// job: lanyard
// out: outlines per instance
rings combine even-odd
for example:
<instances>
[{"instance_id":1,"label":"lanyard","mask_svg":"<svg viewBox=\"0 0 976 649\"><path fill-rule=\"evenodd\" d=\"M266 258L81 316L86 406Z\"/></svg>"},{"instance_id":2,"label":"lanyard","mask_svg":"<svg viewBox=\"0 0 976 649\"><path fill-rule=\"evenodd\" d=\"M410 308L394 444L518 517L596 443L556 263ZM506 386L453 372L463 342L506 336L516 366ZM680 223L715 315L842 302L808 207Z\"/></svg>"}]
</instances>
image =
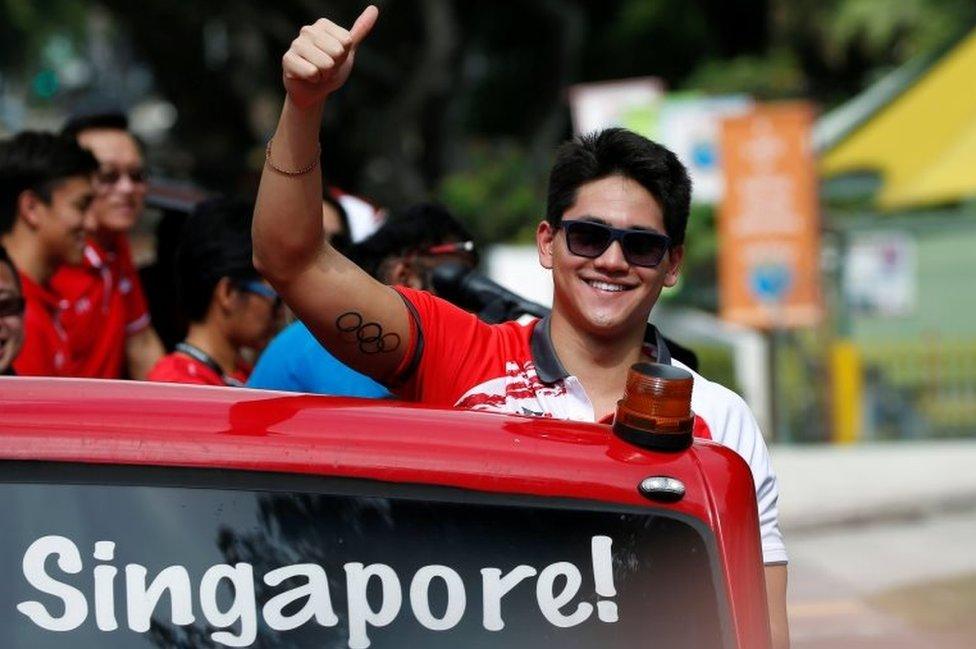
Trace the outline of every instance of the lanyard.
<instances>
[{"instance_id":1,"label":"lanyard","mask_svg":"<svg viewBox=\"0 0 976 649\"><path fill-rule=\"evenodd\" d=\"M243 383L237 379L224 373L219 364L208 354L199 348L186 342L180 342L175 347L176 351L180 352L205 365L217 374L226 385L236 387L242 387Z\"/></svg>"}]
</instances>

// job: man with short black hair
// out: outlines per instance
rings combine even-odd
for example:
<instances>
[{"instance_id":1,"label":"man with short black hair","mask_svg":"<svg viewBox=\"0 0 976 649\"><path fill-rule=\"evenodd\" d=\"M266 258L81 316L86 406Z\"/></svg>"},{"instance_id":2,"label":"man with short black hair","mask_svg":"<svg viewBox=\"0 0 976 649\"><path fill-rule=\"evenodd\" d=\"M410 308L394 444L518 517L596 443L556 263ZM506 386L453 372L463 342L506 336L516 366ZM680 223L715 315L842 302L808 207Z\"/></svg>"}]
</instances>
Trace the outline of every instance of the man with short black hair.
<instances>
[{"instance_id":1,"label":"man with short black hair","mask_svg":"<svg viewBox=\"0 0 976 649\"><path fill-rule=\"evenodd\" d=\"M241 386L247 379L251 369L241 353L245 348L258 351L264 348L274 333L281 313L281 303L275 292L261 277L253 266L250 230L253 208L251 204L225 199L214 199L199 206L187 222L177 255L177 281L182 304L190 324L187 338L176 346L176 351L160 359L147 375L149 380L170 382Z\"/></svg>"},{"instance_id":2,"label":"man with short black hair","mask_svg":"<svg viewBox=\"0 0 976 649\"><path fill-rule=\"evenodd\" d=\"M95 159L72 140L47 133L23 132L11 140L0 144L0 239L18 270L24 299L26 303L23 320L24 344L13 365L19 375L71 376L68 342L62 324L62 302L49 283L56 270L64 264L81 262L86 233L95 227L89 210L93 197L91 178L97 167Z\"/></svg>"},{"instance_id":3,"label":"man with short black hair","mask_svg":"<svg viewBox=\"0 0 976 649\"><path fill-rule=\"evenodd\" d=\"M324 18L303 28L281 60L286 97L277 129L268 147L254 221L255 263L319 340L343 362L391 387L398 396L431 404L595 422L611 422L632 365L642 361L665 363L691 370L671 357L665 341L646 321L663 288L676 284L684 254L683 244L692 188L684 167L670 151L634 133L617 128L580 138L561 147L551 173L546 219L537 226L536 241L540 264L551 271L554 284L552 315L530 323L490 325L426 292L380 284L322 241L318 173L311 173L320 155L318 133L326 99L348 80L358 47L374 26L379 11L370 5L348 31ZM756 491L772 633L776 649L789 645L785 600L787 555L778 524L778 488L765 443L749 408L735 393L692 372L696 436L712 439L734 450L750 465Z\"/></svg>"},{"instance_id":4,"label":"man with short black hair","mask_svg":"<svg viewBox=\"0 0 976 649\"><path fill-rule=\"evenodd\" d=\"M132 257L128 235L143 213L147 179L141 145L128 130L128 120L121 112L104 111L76 116L65 125L62 132L93 153L99 164L95 180L95 197L92 208L97 230L88 238L82 263L62 268L52 280L52 285L60 296L68 302L63 319L71 350L70 370L74 375L101 378L142 378L164 352L162 343L151 325L147 303Z\"/></svg>"}]
</instances>

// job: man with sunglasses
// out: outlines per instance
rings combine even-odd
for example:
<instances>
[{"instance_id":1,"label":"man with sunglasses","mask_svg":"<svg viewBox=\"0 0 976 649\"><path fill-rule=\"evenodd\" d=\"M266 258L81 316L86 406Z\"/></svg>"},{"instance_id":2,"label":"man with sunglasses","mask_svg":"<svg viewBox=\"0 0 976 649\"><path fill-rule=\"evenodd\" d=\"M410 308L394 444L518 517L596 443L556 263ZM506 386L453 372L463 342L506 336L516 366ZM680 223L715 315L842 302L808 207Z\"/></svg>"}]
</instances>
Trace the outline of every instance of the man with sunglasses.
<instances>
[{"instance_id":1,"label":"man with sunglasses","mask_svg":"<svg viewBox=\"0 0 976 649\"><path fill-rule=\"evenodd\" d=\"M177 344L174 352L160 359L146 377L154 381L216 385L241 386L247 379L251 369L244 357L244 350L262 351L275 332L282 312L278 294L259 276L251 261L250 225L253 208L251 204L225 199L215 199L199 205L187 223L177 254L177 282L183 308L190 323L186 338Z\"/></svg>"},{"instance_id":2,"label":"man with sunglasses","mask_svg":"<svg viewBox=\"0 0 976 649\"><path fill-rule=\"evenodd\" d=\"M624 391L629 366L644 359L674 364L662 338L646 321L662 289L676 284L681 266L691 187L686 171L672 152L631 132L615 128L567 143L558 152L550 175L546 219L537 227L536 238L540 264L551 270L555 289L551 316L526 324L489 325L424 291L381 285L322 241L319 197L319 128L326 99L347 81L359 46L375 24L379 11L370 5L348 31L325 18L303 28L282 59L284 86L287 94L277 129L268 146L254 220L255 259L258 267L321 342L343 362L389 386L398 396L431 404L586 421L609 422ZM778 525L776 482L763 438L749 409L738 395L695 374L692 407L696 414L696 434L731 447L749 463L755 480L774 647L789 646L785 604L787 557Z\"/></svg>"},{"instance_id":3,"label":"man with sunglasses","mask_svg":"<svg viewBox=\"0 0 976 649\"><path fill-rule=\"evenodd\" d=\"M142 214L147 187L146 173L140 144L129 131L126 117L114 110L77 115L64 126L63 133L93 153L99 163L94 183L95 197L92 207L97 228L87 242L82 263L61 269L51 282L59 295L69 303L63 318L71 349L70 370L72 375L101 378L142 378L164 352L161 341L151 325L147 303L138 274L132 259L128 235Z\"/></svg>"}]
</instances>

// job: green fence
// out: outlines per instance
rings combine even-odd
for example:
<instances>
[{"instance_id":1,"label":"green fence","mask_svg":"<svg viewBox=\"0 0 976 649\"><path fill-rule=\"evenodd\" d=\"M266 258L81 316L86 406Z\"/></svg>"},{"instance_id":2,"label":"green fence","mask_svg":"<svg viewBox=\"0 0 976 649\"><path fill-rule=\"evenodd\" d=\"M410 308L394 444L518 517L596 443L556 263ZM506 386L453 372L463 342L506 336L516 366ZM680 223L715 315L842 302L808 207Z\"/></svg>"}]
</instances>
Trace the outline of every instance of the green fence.
<instances>
[{"instance_id":1,"label":"green fence","mask_svg":"<svg viewBox=\"0 0 976 649\"><path fill-rule=\"evenodd\" d=\"M864 435L870 438L953 437L976 436L976 339L970 340L941 340L907 343L890 343L861 346L864 377Z\"/></svg>"},{"instance_id":2,"label":"green fence","mask_svg":"<svg viewBox=\"0 0 976 649\"><path fill-rule=\"evenodd\" d=\"M860 421L855 424L859 440L976 437L976 338L856 344L861 376ZM787 443L823 443L836 439L831 398L832 369L828 352L832 342L823 331L783 332L775 338L775 394L776 406L774 431L766 431L768 438ZM727 345L690 344L699 356L702 374L733 389L737 389L732 350ZM853 394L844 394L850 398L858 398Z\"/></svg>"}]
</instances>

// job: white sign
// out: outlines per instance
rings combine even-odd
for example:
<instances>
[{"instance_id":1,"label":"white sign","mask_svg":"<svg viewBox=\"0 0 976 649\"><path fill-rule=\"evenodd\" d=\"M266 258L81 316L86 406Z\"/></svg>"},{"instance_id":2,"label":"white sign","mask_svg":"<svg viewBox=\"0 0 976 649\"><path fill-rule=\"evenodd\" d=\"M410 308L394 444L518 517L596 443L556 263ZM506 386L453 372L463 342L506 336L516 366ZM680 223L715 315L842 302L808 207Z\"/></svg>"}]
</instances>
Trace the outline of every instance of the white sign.
<instances>
[{"instance_id":1,"label":"white sign","mask_svg":"<svg viewBox=\"0 0 976 649\"><path fill-rule=\"evenodd\" d=\"M746 114L754 103L745 95L714 97L668 95L662 103L657 131L660 135L660 143L675 153L688 170L693 183L693 201L697 203L715 203L720 201L724 194L724 183L721 163L719 139L721 121L726 118Z\"/></svg>"},{"instance_id":2,"label":"white sign","mask_svg":"<svg viewBox=\"0 0 976 649\"><path fill-rule=\"evenodd\" d=\"M575 134L582 134L614 127L623 127L650 138L654 137L658 119L657 113L663 94L663 84L656 78L647 77L609 82L576 85L570 88L570 103Z\"/></svg>"},{"instance_id":3,"label":"white sign","mask_svg":"<svg viewBox=\"0 0 976 649\"><path fill-rule=\"evenodd\" d=\"M845 300L852 311L860 314L887 317L905 316L914 313L917 301L917 281L918 269L917 246L913 238L906 233L890 231L854 234L847 250L843 284Z\"/></svg>"},{"instance_id":4,"label":"white sign","mask_svg":"<svg viewBox=\"0 0 976 649\"><path fill-rule=\"evenodd\" d=\"M116 576L124 584L127 628L136 633L147 633L152 619L168 618L175 625L185 626L194 623L194 600L211 628L210 640L231 647L251 647L257 638L259 614L271 630L288 631L310 623L332 628L339 624L335 603L348 619L348 648L363 649L370 647L369 629L390 625L405 609L423 627L433 631L447 631L457 626L469 611L467 593L475 591L482 610L474 612L485 631L500 631L505 627L503 599L521 582L534 580L535 600L544 619L556 628L579 626L594 616L602 623L617 623L611 537L602 535L591 536L592 564L584 567L594 575L596 602L581 601L582 567L563 560L540 568L520 564L505 572L492 566L480 569L480 584L465 583L458 571L449 566L433 564L420 567L412 576L399 574L393 566L383 563L348 562L331 568L333 573L344 574L346 602L333 601L326 567L309 562L275 568L258 577L251 563L219 564L209 567L194 588L187 567L172 564L151 577L143 564L115 565L115 541L96 541L88 568L76 543L65 536L50 535L36 539L22 555L23 576L34 589L61 601L51 609L41 601L30 600L17 603L17 610L41 628L54 632L69 632L83 625L92 610L98 630L109 633L120 628L115 607ZM94 589L90 595L62 580L62 575L78 574L89 568L93 573ZM448 595L446 609L434 614L428 596L434 583ZM256 596L257 579L273 588L289 583L259 608ZM233 600L221 606L218 591L230 587ZM161 599L170 604L158 612Z\"/></svg>"}]
</instances>

